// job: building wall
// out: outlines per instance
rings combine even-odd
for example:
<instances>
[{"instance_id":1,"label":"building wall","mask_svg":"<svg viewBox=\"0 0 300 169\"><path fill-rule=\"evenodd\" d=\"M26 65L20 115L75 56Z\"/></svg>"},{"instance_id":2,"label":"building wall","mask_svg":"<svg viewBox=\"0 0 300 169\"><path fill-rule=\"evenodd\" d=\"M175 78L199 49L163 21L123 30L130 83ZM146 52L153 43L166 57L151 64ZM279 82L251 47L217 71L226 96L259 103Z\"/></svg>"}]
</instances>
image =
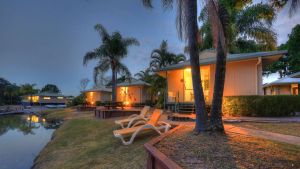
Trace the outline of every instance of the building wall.
<instances>
[{"instance_id":1,"label":"building wall","mask_svg":"<svg viewBox=\"0 0 300 169\"><path fill-rule=\"evenodd\" d=\"M143 103L148 99L150 98L149 94L148 94L145 86L129 86L127 87L117 87L117 101L120 102L127 102L127 104L136 103Z\"/></svg>"},{"instance_id":2,"label":"building wall","mask_svg":"<svg viewBox=\"0 0 300 169\"><path fill-rule=\"evenodd\" d=\"M104 102L109 101L111 101L111 94L110 92L98 91L94 91L92 92L85 92L86 100L88 103L93 105L94 104L98 101Z\"/></svg>"},{"instance_id":3,"label":"building wall","mask_svg":"<svg viewBox=\"0 0 300 169\"><path fill-rule=\"evenodd\" d=\"M22 96L22 102L25 103L30 103L32 101L33 104L66 104L67 102L67 101L66 97L48 96L39 96L33 95L31 96ZM32 97L32 99L29 98Z\"/></svg>"},{"instance_id":4,"label":"building wall","mask_svg":"<svg viewBox=\"0 0 300 169\"><path fill-rule=\"evenodd\" d=\"M224 96L250 95L263 95L262 84L262 76L259 74L262 74L262 67L261 63L257 65L259 59L252 59L252 60L232 62L227 63L226 68L226 74L224 90ZM183 80L184 76L183 73L183 69L177 70L168 71L168 77L167 75L168 83L168 102L174 102L174 100L180 102L184 102L184 87ZM209 91L207 101L211 102L213 95L214 82L215 72L215 64L202 67L207 67L209 71ZM201 73L205 69L201 67ZM171 98L175 96L176 100Z\"/></svg>"},{"instance_id":5,"label":"building wall","mask_svg":"<svg viewBox=\"0 0 300 169\"><path fill-rule=\"evenodd\" d=\"M291 92L291 85L289 84L285 85L279 85L269 86L264 88L265 94L266 95L289 95L293 94Z\"/></svg>"}]
</instances>

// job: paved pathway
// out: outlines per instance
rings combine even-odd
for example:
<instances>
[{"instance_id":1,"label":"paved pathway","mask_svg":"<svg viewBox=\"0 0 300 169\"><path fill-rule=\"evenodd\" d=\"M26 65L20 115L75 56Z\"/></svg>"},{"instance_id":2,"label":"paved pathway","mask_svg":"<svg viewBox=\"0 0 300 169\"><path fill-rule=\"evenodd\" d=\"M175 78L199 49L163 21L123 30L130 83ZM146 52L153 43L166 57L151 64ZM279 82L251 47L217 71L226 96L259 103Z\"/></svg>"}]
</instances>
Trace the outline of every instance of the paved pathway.
<instances>
[{"instance_id":1,"label":"paved pathway","mask_svg":"<svg viewBox=\"0 0 300 169\"><path fill-rule=\"evenodd\" d=\"M247 135L258 137L270 140L278 141L279 142L283 142L300 146L300 137L295 136L287 135L276 133L265 131L252 129L240 127L238 127L231 125L225 124L227 125L224 125L226 132L230 132Z\"/></svg>"},{"instance_id":2,"label":"paved pathway","mask_svg":"<svg viewBox=\"0 0 300 169\"><path fill-rule=\"evenodd\" d=\"M230 121L235 120L245 122L300 122L300 116L297 116L293 117L223 117L223 119L226 123L226 121Z\"/></svg>"}]
</instances>

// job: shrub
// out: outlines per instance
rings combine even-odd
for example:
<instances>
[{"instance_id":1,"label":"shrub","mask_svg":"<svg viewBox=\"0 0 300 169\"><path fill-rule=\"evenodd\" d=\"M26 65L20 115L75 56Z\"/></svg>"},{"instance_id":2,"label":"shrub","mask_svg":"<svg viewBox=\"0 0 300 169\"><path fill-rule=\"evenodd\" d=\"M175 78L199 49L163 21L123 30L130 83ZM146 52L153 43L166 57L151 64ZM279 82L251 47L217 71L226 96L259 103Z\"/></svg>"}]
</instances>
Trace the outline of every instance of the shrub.
<instances>
[{"instance_id":1,"label":"shrub","mask_svg":"<svg viewBox=\"0 0 300 169\"><path fill-rule=\"evenodd\" d=\"M224 97L223 104L223 115L236 116L263 116L268 117L266 116L272 117L285 116L294 115L296 111L300 111L300 96L278 95L276 96L234 96Z\"/></svg>"}]
</instances>

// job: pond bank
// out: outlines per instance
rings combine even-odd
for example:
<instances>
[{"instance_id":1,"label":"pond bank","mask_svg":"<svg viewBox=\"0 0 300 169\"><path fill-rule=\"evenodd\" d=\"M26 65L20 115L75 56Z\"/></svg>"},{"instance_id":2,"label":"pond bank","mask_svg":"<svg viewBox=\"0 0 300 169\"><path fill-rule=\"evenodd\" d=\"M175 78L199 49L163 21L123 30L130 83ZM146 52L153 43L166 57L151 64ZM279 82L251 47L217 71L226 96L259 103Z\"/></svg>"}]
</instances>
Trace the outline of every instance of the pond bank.
<instances>
[{"instance_id":1,"label":"pond bank","mask_svg":"<svg viewBox=\"0 0 300 169\"><path fill-rule=\"evenodd\" d=\"M43 115L47 120L54 119L65 119L63 125L54 132L52 140L48 143L36 159L33 168L36 169L44 169L68 168L73 169L80 168L128 168L137 169L144 168L147 156L143 146L144 143L157 136L156 133L147 133L137 138L133 145L125 146L118 139L114 138L112 133L117 127L114 123L114 119L101 120L93 118L94 114L93 112L78 112L71 109L66 109L63 111L53 112L49 112Z\"/></svg>"}]
</instances>

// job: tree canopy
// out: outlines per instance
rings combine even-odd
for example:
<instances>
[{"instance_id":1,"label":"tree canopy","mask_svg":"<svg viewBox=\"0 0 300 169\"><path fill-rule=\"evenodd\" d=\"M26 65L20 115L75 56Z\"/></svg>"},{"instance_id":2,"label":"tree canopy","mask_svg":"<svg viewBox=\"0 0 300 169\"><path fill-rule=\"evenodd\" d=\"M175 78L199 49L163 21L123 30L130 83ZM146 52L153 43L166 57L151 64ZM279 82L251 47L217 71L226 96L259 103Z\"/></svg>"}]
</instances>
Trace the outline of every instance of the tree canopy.
<instances>
[{"instance_id":1,"label":"tree canopy","mask_svg":"<svg viewBox=\"0 0 300 169\"><path fill-rule=\"evenodd\" d=\"M48 84L44 86L41 90L41 92L56 93L60 93L61 92L59 88L55 85L53 84Z\"/></svg>"},{"instance_id":2,"label":"tree canopy","mask_svg":"<svg viewBox=\"0 0 300 169\"><path fill-rule=\"evenodd\" d=\"M278 61L274 63L267 68L264 73L267 75L269 74L278 72L281 78L282 77L283 77L296 72L300 71L300 49L299 45L300 39L300 24L297 24L292 30L291 34L288 35L289 39L288 40L285 44L281 44L278 48L280 50L288 50L288 54L286 57L282 58Z\"/></svg>"}]
</instances>

